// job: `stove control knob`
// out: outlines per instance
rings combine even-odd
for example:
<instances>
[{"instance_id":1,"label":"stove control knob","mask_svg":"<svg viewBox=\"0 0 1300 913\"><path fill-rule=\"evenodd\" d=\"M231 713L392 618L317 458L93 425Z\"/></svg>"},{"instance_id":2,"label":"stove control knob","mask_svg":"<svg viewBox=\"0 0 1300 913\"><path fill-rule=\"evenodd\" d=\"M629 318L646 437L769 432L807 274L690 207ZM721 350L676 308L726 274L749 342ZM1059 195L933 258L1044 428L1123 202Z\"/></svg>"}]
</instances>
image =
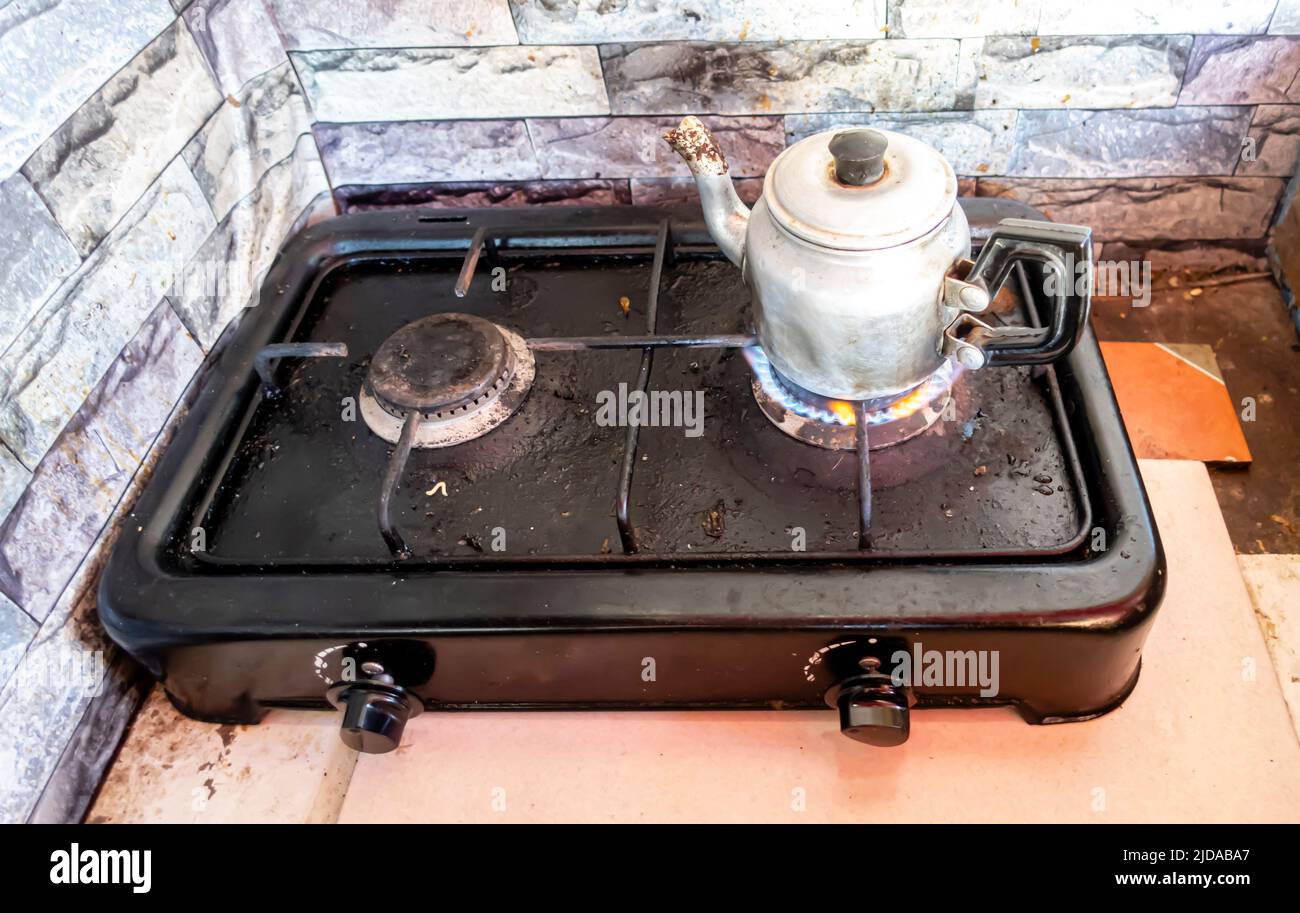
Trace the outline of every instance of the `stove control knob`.
<instances>
[{"instance_id":1,"label":"stove control knob","mask_svg":"<svg viewBox=\"0 0 1300 913\"><path fill-rule=\"evenodd\" d=\"M898 746L908 740L910 729L909 697L905 688L894 684L889 676L876 673L851 677L832 687L826 694L826 702L838 711L841 733L855 740L880 747Z\"/></svg>"},{"instance_id":2,"label":"stove control knob","mask_svg":"<svg viewBox=\"0 0 1300 913\"><path fill-rule=\"evenodd\" d=\"M349 748L366 753L385 753L395 750L400 744L407 720L423 711L423 704L417 697L400 687L381 681L340 682L331 688L327 696L331 703L342 712L340 737Z\"/></svg>"}]
</instances>

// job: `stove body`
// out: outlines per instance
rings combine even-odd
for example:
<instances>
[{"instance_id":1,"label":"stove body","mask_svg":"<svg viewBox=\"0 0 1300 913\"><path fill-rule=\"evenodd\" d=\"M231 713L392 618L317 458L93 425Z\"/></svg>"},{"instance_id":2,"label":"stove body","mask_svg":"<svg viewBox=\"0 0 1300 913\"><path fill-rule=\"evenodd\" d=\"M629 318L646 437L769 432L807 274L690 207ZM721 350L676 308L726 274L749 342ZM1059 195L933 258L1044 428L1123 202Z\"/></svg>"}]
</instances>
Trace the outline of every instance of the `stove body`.
<instances>
[{"instance_id":1,"label":"stove body","mask_svg":"<svg viewBox=\"0 0 1300 913\"><path fill-rule=\"evenodd\" d=\"M915 438L872 453L871 539L861 544L855 453L815 446L783 433L757 405L750 366L737 347L538 351L528 395L504 423L473 441L411 452L387 512L410 554L397 557L375 518L394 448L356 414L370 358L399 327L448 310L483 317L530 339L655 333L706 337L745 333L748 296L739 276L712 246L694 207L528 210L368 212L336 218L303 231L280 252L256 306L228 333L116 546L101 581L99 613L110 635L159 677L181 711L204 720L255 723L272 707L326 707L342 683L372 679L407 696L408 708L827 708L848 680L897 669L902 657L996 658L997 685L916 673L902 693L913 707L1015 704L1032 723L1087 719L1117 706L1136 683L1143 643L1162 594L1165 559L1098 348L1091 334L1055 367L987 369L960 378L944 418ZM605 426L595 420L598 397L619 390L703 391L702 434L678 427ZM259 355L267 346L344 343L348 356L269 361L277 396L258 378ZM1014 203L963 200L977 243L1000 218L1037 216ZM1007 321L1034 320L1036 277L1024 275Z\"/></svg>"}]
</instances>

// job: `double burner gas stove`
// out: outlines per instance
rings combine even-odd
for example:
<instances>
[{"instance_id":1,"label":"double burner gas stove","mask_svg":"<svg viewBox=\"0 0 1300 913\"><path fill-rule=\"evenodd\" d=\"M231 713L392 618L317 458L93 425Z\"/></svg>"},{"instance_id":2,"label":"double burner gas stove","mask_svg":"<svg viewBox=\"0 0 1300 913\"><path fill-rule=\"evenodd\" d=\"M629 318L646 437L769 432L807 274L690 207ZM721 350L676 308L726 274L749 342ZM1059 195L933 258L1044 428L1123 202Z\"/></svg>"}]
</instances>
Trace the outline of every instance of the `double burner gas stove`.
<instances>
[{"instance_id":1,"label":"double burner gas stove","mask_svg":"<svg viewBox=\"0 0 1300 913\"><path fill-rule=\"evenodd\" d=\"M193 404L124 529L102 579L99 613L111 636L159 677L179 710L202 720L255 723L272 707L340 708L345 742L368 752L395 748L407 719L425 709L818 708L835 710L847 735L877 745L904 741L913 708L1014 704L1031 723L1089 719L1117 706L1136 684L1142 645L1163 591L1164 562L1153 520L1098 349L1090 334L1057 366L963 372L951 366L894 402L844 403L811 396L776 373L750 335L747 289L709 240L695 207L367 212L335 218L301 232L279 254L261 294L209 363ZM1041 278L1028 263L993 306L995 323L1038 325ZM1013 203L963 200L977 244L1000 218L1036 215Z\"/></svg>"}]
</instances>

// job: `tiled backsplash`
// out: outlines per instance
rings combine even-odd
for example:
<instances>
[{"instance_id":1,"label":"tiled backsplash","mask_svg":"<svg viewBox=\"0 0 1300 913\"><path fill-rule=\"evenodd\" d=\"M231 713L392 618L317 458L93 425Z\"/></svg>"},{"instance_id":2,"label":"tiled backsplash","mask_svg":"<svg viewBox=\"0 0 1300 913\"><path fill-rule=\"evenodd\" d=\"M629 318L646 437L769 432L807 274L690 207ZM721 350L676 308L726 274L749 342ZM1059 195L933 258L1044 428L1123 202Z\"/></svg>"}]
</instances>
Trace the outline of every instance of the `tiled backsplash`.
<instances>
[{"instance_id":1,"label":"tiled backsplash","mask_svg":"<svg viewBox=\"0 0 1300 913\"><path fill-rule=\"evenodd\" d=\"M643 0L481 0L449 4L455 14L440 17L433 2L390 0L364 11L344 0L268 0L307 95L318 145L338 201L347 207L402 202L448 206L550 202L645 202L694 198L685 168L658 136L684 113L709 114L738 177L757 180L786 143L842 123L869 123L919 136L951 159L967 193L1023 199L1061 220L1088 222L1103 239L1149 242L1196 240L1257 241L1265 236L1300 148L1300 0L1102 0L1088 4L1041 0L700 0L684 4Z\"/></svg>"},{"instance_id":2,"label":"tiled backsplash","mask_svg":"<svg viewBox=\"0 0 1300 913\"><path fill-rule=\"evenodd\" d=\"M115 529L126 518L139 483L205 353L246 301L294 223L331 206L302 91L265 8L242 0L195 0L181 18L167 0L14 0L0 8L0 401L0 821L79 818L142 692L141 674L106 640L96 621L94 583Z\"/></svg>"},{"instance_id":3,"label":"tiled backsplash","mask_svg":"<svg viewBox=\"0 0 1300 913\"><path fill-rule=\"evenodd\" d=\"M141 692L141 676L105 640L94 619L94 584L104 554L203 359L257 287L278 246L295 224L344 206L655 202L695 198L686 170L659 137L685 113L703 114L728 154L743 197L755 199L768 164L790 141L841 123L867 123L916 135L942 150L963 177L963 192L1023 199L1062 220L1092 224L1103 238L1143 243L1206 239L1242 243L1263 239L1300 151L1300 0L1092 0L817 0L13 0L0 6L0 487L0 821L78 817ZM98 651L109 670L104 687L92 694L75 666Z\"/></svg>"}]
</instances>

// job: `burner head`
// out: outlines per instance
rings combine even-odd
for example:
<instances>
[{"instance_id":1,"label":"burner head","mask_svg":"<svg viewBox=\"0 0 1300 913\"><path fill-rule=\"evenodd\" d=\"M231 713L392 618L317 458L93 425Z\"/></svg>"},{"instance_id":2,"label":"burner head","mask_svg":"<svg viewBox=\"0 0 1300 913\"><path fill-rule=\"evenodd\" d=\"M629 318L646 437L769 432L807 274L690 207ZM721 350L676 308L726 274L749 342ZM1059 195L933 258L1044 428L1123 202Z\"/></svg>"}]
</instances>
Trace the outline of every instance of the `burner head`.
<instances>
[{"instance_id":1,"label":"burner head","mask_svg":"<svg viewBox=\"0 0 1300 913\"><path fill-rule=\"evenodd\" d=\"M384 407L395 414L417 411L429 416L443 416L468 408L507 379L512 367L513 357L504 335L495 324L473 315L449 313L430 316L406 325L391 335L377 350L370 364L367 380L368 389Z\"/></svg>"},{"instance_id":2,"label":"burner head","mask_svg":"<svg viewBox=\"0 0 1300 913\"><path fill-rule=\"evenodd\" d=\"M524 341L514 333L480 317L459 313L445 313L422 318L399 329L381 344L372 359L362 391L361 412L370 428L383 439L396 443L407 413L418 412L421 417L414 447L435 448L461 443L483 435L510 417L524 399L534 377L534 360Z\"/></svg>"},{"instance_id":3,"label":"burner head","mask_svg":"<svg viewBox=\"0 0 1300 913\"><path fill-rule=\"evenodd\" d=\"M832 399L805 390L777 373L761 349L756 347L744 350L753 372L752 388L761 411L778 428L800 441L830 450L854 450L857 403ZM946 361L930 378L900 396L867 402L869 449L876 450L909 440L928 430L943 414L951 399L952 387L961 371L954 361Z\"/></svg>"}]
</instances>

